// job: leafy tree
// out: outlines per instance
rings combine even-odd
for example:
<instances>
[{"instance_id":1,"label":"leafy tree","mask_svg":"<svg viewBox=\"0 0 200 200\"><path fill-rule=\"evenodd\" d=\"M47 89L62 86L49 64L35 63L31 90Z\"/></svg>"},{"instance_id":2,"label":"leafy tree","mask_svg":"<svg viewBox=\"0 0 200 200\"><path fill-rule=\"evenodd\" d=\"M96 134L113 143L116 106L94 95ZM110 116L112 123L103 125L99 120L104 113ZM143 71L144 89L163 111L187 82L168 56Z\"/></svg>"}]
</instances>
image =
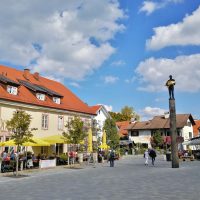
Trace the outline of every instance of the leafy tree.
<instances>
[{"instance_id":1,"label":"leafy tree","mask_svg":"<svg viewBox=\"0 0 200 200\"><path fill-rule=\"evenodd\" d=\"M160 132L158 129L153 136L151 140L152 147L153 146L158 147L162 145L163 145L164 141L163 142L163 137L162 137Z\"/></svg>"},{"instance_id":2,"label":"leafy tree","mask_svg":"<svg viewBox=\"0 0 200 200\"><path fill-rule=\"evenodd\" d=\"M134 111L133 107L125 106L120 110L122 111L117 113L113 112L109 112L109 113L114 120L117 121L130 121L132 117L133 118L136 118L134 119L139 120L140 118L140 116Z\"/></svg>"},{"instance_id":3,"label":"leafy tree","mask_svg":"<svg viewBox=\"0 0 200 200\"><path fill-rule=\"evenodd\" d=\"M22 146L23 143L28 142L32 142L32 136L33 136L30 130L29 129L31 121L31 116L24 111L20 110L18 110L13 113L13 117L8 121L6 123L7 129L12 132L11 139L13 139L17 147L16 167L16 176L18 176L18 159L19 147Z\"/></svg>"},{"instance_id":4,"label":"leafy tree","mask_svg":"<svg viewBox=\"0 0 200 200\"><path fill-rule=\"evenodd\" d=\"M67 132L64 132L62 133L64 138L65 138L68 143L73 144L79 144L84 140L87 135L88 128L84 126L84 122L78 117L76 117L68 123L65 127L67 127Z\"/></svg>"},{"instance_id":5,"label":"leafy tree","mask_svg":"<svg viewBox=\"0 0 200 200\"><path fill-rule=\"evenodd\" d=\"M104 129L106 131L107 141L108 145L113 149L117 149L119 146L119 137L116 125L114 120L110 118L109 118L105 120Z\"/></svg>"},{"instance_id":6,"label":"leafy tree","mask_svg":"<svg viewBox=\"0 0 200 200\"><path fill-rule=\"evenodd\" d=\"M128 121L132 119L130 118L136 118L136 120L139 120L140 117L139 116L134 110L133 107L125 106L121 109L121 111L122 117L123 115L126 120L124 121Z\"/></svg>"}]
</instances>

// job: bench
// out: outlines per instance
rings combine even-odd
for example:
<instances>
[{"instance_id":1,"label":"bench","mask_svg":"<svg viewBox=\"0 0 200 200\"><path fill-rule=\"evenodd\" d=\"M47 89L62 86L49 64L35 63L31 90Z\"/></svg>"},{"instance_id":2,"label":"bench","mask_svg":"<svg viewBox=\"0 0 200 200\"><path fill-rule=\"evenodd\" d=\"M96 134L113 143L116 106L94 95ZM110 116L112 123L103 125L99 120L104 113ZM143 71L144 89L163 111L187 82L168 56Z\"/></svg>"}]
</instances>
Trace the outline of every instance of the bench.
<instances>
[{"instance_id":1,"label":"bench","mask_svg":"<svg viewBox=\"0 0 200 200\"><path fill-rule=\"evenodd\" d=\"M188 160L193 161L194 161L194 156L181 156L180 158L184 161Z\"/></svg>"}]
</instances>

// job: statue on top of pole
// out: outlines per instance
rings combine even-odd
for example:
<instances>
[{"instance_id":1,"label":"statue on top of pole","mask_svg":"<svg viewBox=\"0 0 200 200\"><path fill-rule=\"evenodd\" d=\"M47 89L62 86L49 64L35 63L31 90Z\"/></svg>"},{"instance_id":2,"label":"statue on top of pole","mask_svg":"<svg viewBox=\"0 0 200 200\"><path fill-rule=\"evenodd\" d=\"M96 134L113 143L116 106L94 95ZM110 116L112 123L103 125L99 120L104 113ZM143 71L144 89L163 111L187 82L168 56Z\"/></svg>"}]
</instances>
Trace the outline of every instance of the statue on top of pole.
<instances>
[{"instance_id":1,"label":"statue on top of pole","mask_svg":"<svg viewBox=\"0 0 200 200\"><path fill-rule=\"evenodd\" d=\"M174 96L174 86L176 82L175 83L175 79L172 78L172 75L170 75L169 78L170 78L166 83L165 85L168 87L169 93L169 99L175 99Z\"/></svg>"}]
</instances>

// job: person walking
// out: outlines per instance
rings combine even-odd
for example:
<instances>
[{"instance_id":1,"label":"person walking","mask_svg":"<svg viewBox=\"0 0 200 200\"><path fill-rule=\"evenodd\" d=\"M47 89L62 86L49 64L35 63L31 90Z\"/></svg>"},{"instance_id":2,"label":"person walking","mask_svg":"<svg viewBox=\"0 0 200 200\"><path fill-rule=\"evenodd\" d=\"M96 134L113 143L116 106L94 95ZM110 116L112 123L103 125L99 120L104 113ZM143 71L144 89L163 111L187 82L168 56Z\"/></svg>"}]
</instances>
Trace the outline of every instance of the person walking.
<instances>
[{"instance_id":1,"label":"person walking","mask_svg":"<svg viewBox=\"0 0 200 200\"><path fill-rule=\"evenodd\" d=\"M149 156L150 156L152 160L152 164L153 166L155 162L156 152L154 149L151 149L149 152Z\"/></svg>"},{"instance_id":2,"label":"person walking","mask_svg":"<svg viewBox=\"0 0 200 200\"><path fill-rule=\"evenodd\" d=\"M149 152L147 148L145 152L144 151L145 164L146 165L148 166L148 164Z\"/></svg>"},{"instance_id":3,"label":"person walking","mask_svg":"<svg viewBox=\"0 0 200 200\"><path fill-rule=\"evenodd\" d=\"M115 155L114 150L111 150L110 155L109 154L110 167L114 167L114 161Z\"/></svg>"}]
</instances>

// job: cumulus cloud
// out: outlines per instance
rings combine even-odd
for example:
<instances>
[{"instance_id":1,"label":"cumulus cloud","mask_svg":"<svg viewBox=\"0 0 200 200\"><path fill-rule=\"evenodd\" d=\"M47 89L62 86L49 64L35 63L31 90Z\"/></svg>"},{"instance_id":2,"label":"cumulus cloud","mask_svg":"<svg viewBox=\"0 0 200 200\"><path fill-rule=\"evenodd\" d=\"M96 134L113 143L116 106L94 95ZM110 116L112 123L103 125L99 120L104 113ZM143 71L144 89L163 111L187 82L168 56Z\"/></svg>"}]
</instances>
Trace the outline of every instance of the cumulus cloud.
<instances>
[{"instance_id":1,"label":"cumulus cloud","mask_svg":"<svg viewBox=\"0 0 200 200\"><path fill-rule=\"evenodd\" d=\"M104 77L104 79L105 83L109 83L113 84L114 83L118 80L119 80L119 78L115 76L108 76Z\"/></svg>"},{"instance_id":2,"label":"cumulus cloud","mask_svg":"<svg viewBox=\"0 0 200 200\"><path fill-rule=\"evenodd\" d=\"M1 2L0 10L1 15L0 26L0 61L4 61L23 66L29 66L33 71L37 71L48 76L55 74L60 77L80 80L100 67L104 61L108 59L115 51L114 47L111 45L110 40L114 38L115 34L124 30L124 25L118 21L126 16L121 8L120 9L118 0L114 0L110 1L106 0L89 0L85 1L79 0L71 0L67 1L63 0L36 0L32 1L22 0L20 1L8 0Z\"/></svg>"},{"instance_id":3,"label":"cumulus cloud","mask_svg":"<svg viewBox=\"0 0 200 200\"><path fill-rule=\"evenodd\" d=\"M166 90L166 88L165 84L170 74L175 78L176 82L176 91L179 91L196 92L200 91L200 86L199 82L200 78L200 54L192 54L194 55L183 56L179 56L174 59L158 58L160 59L150 58L144 61L139 64L135 71L138 76L139 81L140 85L139 90L147 91L152 92Z\"/></svg>"},{"instance_id":4,"label":"cumulus cloud","mask_svg":"<svg viewBox=\"0 0 200 200\"><path fill-rule=\"evenodd\" d=\"M166 112L168 112L164 109L162 109L160 108L147 106L147 107L144 108L144 109L139 112L140 115L142 119L142 120L146 121L144 120L149 120L153 118L155 116L162 115Z\"/></svg>"},{"instance_id":5,"label":"cumulus cloud","mask_svg":"<svg viewBox=\"0 0 200 200\"><path fill-rule=\"evenodd\" d=\"M139 11L141 12L145 12L147 14L145 15L149 15L151 14L155 11L162 8L166 7L168 4L173 3L180 3L184 1L182 0L164 0L159 2L153 1L144 1L142 5L142 6Z\"/></svg>"},{"instance_id":6,"label":"cumulus cloud","mask_svg":"<svg viewBox=\"0 0 200 200\"><path fill-rule=\"evenodd\" d=\"M151 38L151 39L147 40L146 45L147 49L158 50L160 49L168 46L179 45L183 46L188 45L200 45L200 28L199 23L200 25L200 6L198 9L194 11L191 15L186 15L183 20L183 21L176 24L172 24L167 26L163 26L154 28L154 34Z\"/></svg>"}]
</instances>

